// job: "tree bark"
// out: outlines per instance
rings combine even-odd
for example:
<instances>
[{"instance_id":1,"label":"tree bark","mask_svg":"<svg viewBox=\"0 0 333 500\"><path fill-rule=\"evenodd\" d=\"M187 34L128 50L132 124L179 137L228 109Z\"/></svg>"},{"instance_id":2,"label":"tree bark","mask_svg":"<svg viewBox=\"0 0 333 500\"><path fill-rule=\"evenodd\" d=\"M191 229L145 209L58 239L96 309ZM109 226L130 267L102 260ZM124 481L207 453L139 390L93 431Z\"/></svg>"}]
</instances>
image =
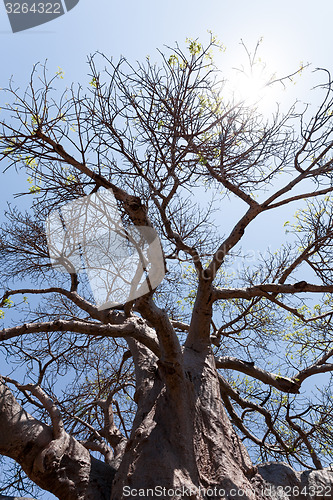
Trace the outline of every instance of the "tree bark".
<instances>
[{"instance_id":1,"label":"tree bark","mask_svg":"<svg viewBox=\"0 0 333 500\"><path fill-rule=\"evenodd\" d=\"M329 469L306 471L296 471L285 463L271 462L258 466L257 474L252 478L251 482L256 492L256 500L333 500L333 471Z\"/></svg>"},{"instance_id":2,"label":"tree bark","mask_svg":"<svg viewBox=\"0 0 333 500\"><path fill-rule=\"evenodd\" d=\"M316 500L322 498L333 500L333 473L327 470L297 472L285 463L270 463L254 467L244 446L232 426L221 401L218 378L212 353L209 347L201 353L186 347L183 352L183 361L187 384L182 393L182 401L176 401L168 388L165 372L167 368L154 357L148 355L148 351L137 343L130 342L136 368L137 386L136 400L138 407L131 436L126 448L122 462L116 474L112 489L111 500L123 500L127 498L156 498L161 497L170 500L190 499L195 500L279 500ZM182 421L182 410L187 412Z\"/></svg>"},{"instance_id":3,"label":"tree bark","mask_svg":"<svg viewBox=\"0 0 333 500\"><path fill-rule=\"evenodd\" d=\"M111 492L111 487L115 472L112 467L90 456L89 452L77 441L66 433L63 442L55 440L51 428L35 419L20 406L7 386L0 376L0 453L13 459L20 464L22 468L31 480L43 489L49 491L62 500L109 500Z\"/></svg>"},{"instance_id":4,"label":"tree bark","mask_svg":"<svg viewBox=\"0 0 333 500\"><path fill-rule=\"evenodd\" d=\"M196 500L280 500L333 500L333 471L327 470L297 472L285 463L267 463L254 468L245 448L233 429L221 402L218 379L213 356L210 349L199 353L189 348L184 349L183 356L186 384L179 401L175 400L172 388L168 387L171 368L160 363L155 355L147 356L148 350L135 341L130 341L136 368L137 390L135 397L138 407L131 436L118 470L93 458L81 444L70 436L65 447L55 441L50 427L36 420L22 409L5 383L0 379L0 453L10 457L17 461L32 480L43 489L51 492L61 500L123 500L127 498L165 498L169 500L191 499ZM22 498L0 496L5 500L27 500Z\"/></svg>"},{"instance_id":5,"label":"tree bark","mask_svg":"<svg viewBox=\"0 0 333 500\"><path fill-rule=\"evenodd\" d=\"M136 396L138 407L131 436L113 485L111 499L116 500L131 498L130 492L139 490L156 492L157 487L171 491L167 496L171 500L182 498L192 498L198 500L205 498L203 493L205 489L228 492L233 491L241 491L241 495L232 496L236 500L256 500L255 491L250 482L250 477L253 472L252 464L246 450L233 429L221 402L218 379L213 356L209 348L199 353L189 348L185 349L183 355L186 385L180 396L182 401L176 400L165 382L167 367L151 357L148 363L145 348L131 346L136 366L138 390ZM210 498L216 500L222 496L218 493Z\"/></svg>"}]
</instances>

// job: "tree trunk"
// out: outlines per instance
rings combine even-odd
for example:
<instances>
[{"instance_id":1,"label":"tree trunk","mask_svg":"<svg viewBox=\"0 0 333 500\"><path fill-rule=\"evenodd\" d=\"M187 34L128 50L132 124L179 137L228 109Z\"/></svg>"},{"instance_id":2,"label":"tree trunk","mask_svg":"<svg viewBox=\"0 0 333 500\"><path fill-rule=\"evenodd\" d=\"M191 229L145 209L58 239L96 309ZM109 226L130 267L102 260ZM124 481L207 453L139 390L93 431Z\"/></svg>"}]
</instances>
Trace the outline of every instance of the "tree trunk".
<instances>
[{"instance_id":1,"label":"tree trunk","mask_svg":"<svg viewBox=\"0 0 333 500\"><path fill-rule=\"evenodd\" d=\"M138 408L131 436L126 448L124 457L113 484L111 500L120 500L136 496L134 490L142 490L142 495L153 498L158 498L158 492L165 491L164 497L169 499L190 498L197 500L205 498L205 490L208 490L209 498L216 500L224 497L242 500L255 500L256 496L250 481L253 468L246 450L234 431L221 402L219 385L214 360L210 349L200 353L188 348L184 350L184 367L186 378L186 385L179 394L179 400L165 382L168 368L151 357L149 363L142 347L137 347L134 355L138 388L136 396Z\"/></svg>"},{"instance_id":2,"label":"tree trunk","mask_svg":"<svg viewBox=\"0 0 333 500\"><path fill-rule=\"evenodd\" d=\"M191 349L184 349L184 366L186 377L186 385L177 401L165 382L167 367L152 357L148 358L146 349L130 343L136 368L137 388L136 397L138 408L131 436L126 448L123 459L113 482L111 500L120 500L136 498L178 500L182 499L203 500L273 500L333 500L333 471L327 470L296 472L289 465L282 463L270 463L254 467L244 446L233 429L221 401L217 374L213 357L210 349L199 353Z\"/></svg>"},{"instance_id":3,"label":"tree trunk","mask_svg":"<svg viewBox=\"0 0 333 500\"><path fill-rule=\"evenodd\" d=\"M131 341L131 348L136 368L137 386L136 398L138 406L132 433L117 473L112 467L93 458L74 438L70 438L56 461L51 459L56 449L51 428L37 421L23 410L0 378L0 452L16 460L35 483L56 496L61 500L119 500L140 498L151 499L179 500L183 498L195 500L306 500L333 500L333 472L328 470L297 472L284 463L270 463L253 468L246 450L234 431L221 402L218 379L211 350L199 353L191 349L184 349L185 387L181 380L179 387L170 385L173 376L178 377L171 366L160 362L141 345Z\"/></svg>"}]
</instances>

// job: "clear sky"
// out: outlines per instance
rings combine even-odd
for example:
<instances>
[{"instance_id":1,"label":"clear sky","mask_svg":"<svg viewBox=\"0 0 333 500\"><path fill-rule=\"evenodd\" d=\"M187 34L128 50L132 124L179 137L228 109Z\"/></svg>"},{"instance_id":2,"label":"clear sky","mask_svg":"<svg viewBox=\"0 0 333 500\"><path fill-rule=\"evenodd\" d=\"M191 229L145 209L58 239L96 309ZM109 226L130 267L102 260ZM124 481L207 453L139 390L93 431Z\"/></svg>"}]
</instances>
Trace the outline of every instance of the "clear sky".
<instances>
[{"instance_id":1,"label":"clear sky","mask_svg":"<svg viewBox=\"0 0 333 500\"><path fill-rule=\"evenodd\" d=\"M87 82L87 56L97 50L116 58L123 55L132 61L143 60L147 55L156 56L156 48L183 42L186 37L208 39L207 30L212 30L219 40L226 45L227 50L221 61L221 66L227 70L244 62L245 54L239 43L242 38L249 48L253 48L259 38L263 37L260 54L273 70L282 75L295 70L301 61L313 63L313 67L331 67L333 34L331 23L333 16L333 3L328 0L309 1L283 0L278 3L261 0L231 2L223 0L170 0L166 2L156 2L152 0L129 1L125 2L105 0L80 0L77 6L65 15L39 27L13 34L2 2L0 2L0 48L1 54L0 77L0 87L5 87L12 74L16 85L26 87L34 63L48 61L48 68L52 74L60 67L65 71L65 82L68 86L72 82ZM26 190L27 183L23 173L19 178L12 173L2 175L2 180L0 184L0 212L4 209L12 191L17 192L19 184Z\"/></svg>"},{"instance_id":2,"label":"clear sky","mask_svg":"<svg viewBox=\"0 0 333 500\"><path fill-rule=\"evenodd\" d=\"M128 1L110 0L80 0L77 6L65 15L53 21L36 28L14 34L12 33L3 2L0 3L0 87L5 87L13 74L15 83L23 88L27 85L33 64L47 60L50 71L55 72L60 66L65 73L65 81L69 86L71 82L87 82L87 56L97 50L116 58L124 54L130 61L143 60L148 55L154 56L157 48L184 41L186 37L208 39L207 30L211 30L227 48L224 61L227 67L240 65L244 55L239 43L242 38L248 47L254 47L258 39L262 37L261 56L278 74L286 74L295 70L301 61L313 63L313 67L332 67L333 32L332 28L333 10L333 0L281 0L277 2L262 0L239 0L235 2L223 0L176 0L160 1L152 0ZM0 211L4 210L6 201L11 198L10 193L18 191L20 185L26 187L26 179L11 173L3 174L0 167ZM48 495L43 498L48 500L55 497ZM262 231L257 227L259 240Z\"/></svg>"}]
</instances>

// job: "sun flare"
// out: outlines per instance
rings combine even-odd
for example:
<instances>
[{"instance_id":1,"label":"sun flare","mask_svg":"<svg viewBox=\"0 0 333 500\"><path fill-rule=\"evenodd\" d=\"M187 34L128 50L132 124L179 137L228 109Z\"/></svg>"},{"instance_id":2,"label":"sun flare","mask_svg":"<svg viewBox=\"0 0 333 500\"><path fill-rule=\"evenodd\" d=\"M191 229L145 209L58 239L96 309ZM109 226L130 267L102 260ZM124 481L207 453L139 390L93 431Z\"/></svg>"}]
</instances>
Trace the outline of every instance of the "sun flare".
<instances>
[{"instance_id":1,"label":"sun flare","mask_svg":"<svg viewBox=\"0 0 333 500\"><path fill-rule=\"evenodd\" d=\"M277 96L278 90L277 85L274 84L275 78L273 71L269 71L264 63L256 63L249 71L234 69L232 74L229 78L228 85L228 94L234 103L244 104L246 106L252 107L264 113L268 112L273 109L278 99Z\"/></svg>"},{"instance_id":2,"label":"sun flare","mask_svg":"<svg viewBox=\"0 0 333 500\"><path fill-rule=\"evenodd\" d=\"M248 73L244 71L237 70L230 83L233 94L236 101L244 101L245 104L250 105L254 105L265 97L270 91L270 85L272 78L264 68L254 68Z\"/></svg>"}]
</instances>

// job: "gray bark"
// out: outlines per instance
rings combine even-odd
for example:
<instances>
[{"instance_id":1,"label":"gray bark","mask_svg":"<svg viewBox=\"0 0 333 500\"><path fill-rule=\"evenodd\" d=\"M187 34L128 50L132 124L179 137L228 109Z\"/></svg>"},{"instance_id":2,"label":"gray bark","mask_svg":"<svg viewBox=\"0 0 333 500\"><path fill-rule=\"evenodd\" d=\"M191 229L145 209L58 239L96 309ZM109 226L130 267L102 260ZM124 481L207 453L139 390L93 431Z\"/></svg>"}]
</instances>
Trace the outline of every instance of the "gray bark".
<instances>
[{"instance_id":1,"label":"gray bark","mask_svg":"<svg viewBox=\"0 0 333 500\"><path fill-rule=\"evenodd\" d=\"M153 489L157 486L168 489L187 488L192 491L216 486L227 491L231 489L248 491L242 496L242 500L255 500L255 494L248 477L253 471L252 464L246 450L234 431L223 407L219 393L219 385L213 357L209 349L200 353L190 349L184 350L184 366L186 377L186 382L177 398L170 387L170 372L173 368L154 361L155 371L148 366L144 348L131 346L137 368L137 380L138 388L136 396L138 409L130 439L113 485L111 500L124 500L124 488L133 489ZM194 498L199 500L205 498L198 493ZM169 497L176 500L179 496Z\"/></svg>"},{"instance_id":2,"label":"gray bark","mask_svg":"<svg viewBox=\"0 0 333 500\"><path fill-rule=\"evenodd\" d=\"M153 489L157 486L175 489L182 487L195 492L192 496L166 496L170 500L178 500L182 498L191 498L195 500L281 500L306 500L333 499L333 473L327 470L297 472L284 463L271 463L253 467L246 450L234 431L220 399L218 381L213 358L209 349L204 352L199 353L189 348L184 350L184 366L187 382L182 392L181 401L175 400L171 392L167 388L165 371L169 369L155 359L148 359L144 348L131 345L137 370L137 395L138 410L130 439L113 484L111 500L124 500L124 488L140 490ZM178 419L187 408L186 425ZM213 493L206 497L201 492L210 488Z\"/></svg>"},{"instance_id":3,"label":"gray bark","mask_svg":"<svg viewBox=\"0 0 333 500\"><path fill-rule=\"evenodd\" d=\"M329 469L306 471L295 471L288 465L284 463L272 462L258 466L258 472L252 479L251 483L255 489L258 500L327 500L333 500L333 472Z\"/></svg>"},{"instance_id":4,"label":"gray bark","mask_svg":"<svg viewBox=\"0 0 333 500\"><path fill-rule=\"evenodd\" d=\"M110 500L111 486L115 471L112 467L93 458L84 447L73 438L66 434L63 441L58 441L53 438L52 429L48 426L36 420L20 406L7 386L0 377L0 453L13 459L20 464L30 479L43 489L51 492L61 500Z\"/></svg>"},{"instance_id":5,"label":"gray bark","mask_svg":"<svg viewBox=\"0 0 333 500\"><path fill-rule=\"evenodd\" d=\"M169 364L161 362L136 341L129 341L136 367L137 389L135 397L138 407L131 435L117 471L112 467L91 457L86 449L72 437L66 435L66 443L56 441L50 427L36 420L21 408L9 389L0 378L0 453L10 457L17 461L32 480L42 488L51 492L61 500L123 500L130 497L124 494L124 487L146 490L157 486L175 489L179 487L194 492L191 496L181 495L167 496L168 500L190 499L195 500L304 500L333 499L333 473L329 470L297 472L284 463L269 463L254 468L245 448L233 429L221 401L215 363L210 348L199 353L188 347L183 352L185 379L178 381L179 375ZM208 488L216 492L207 497L201 492ZM15 500L15 497L0 497L0 500Z\"/></svg>"}]
</instances>

